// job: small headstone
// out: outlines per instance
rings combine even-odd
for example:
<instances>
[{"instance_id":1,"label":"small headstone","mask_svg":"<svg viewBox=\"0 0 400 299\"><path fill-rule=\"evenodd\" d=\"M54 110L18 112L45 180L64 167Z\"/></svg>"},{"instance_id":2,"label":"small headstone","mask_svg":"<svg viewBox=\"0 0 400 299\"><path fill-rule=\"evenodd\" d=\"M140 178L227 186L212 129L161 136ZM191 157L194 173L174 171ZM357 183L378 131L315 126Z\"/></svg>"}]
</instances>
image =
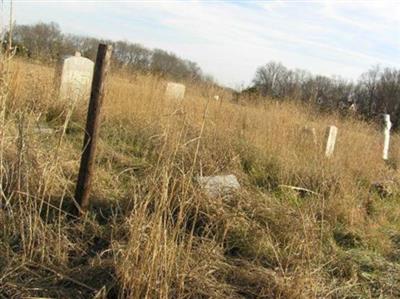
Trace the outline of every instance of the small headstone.
<instances>
[{"instance_id":1,"label":"small headstone","mask_svg":"<svg viewBox=\"0 0 400 299\"><path fill-rule=\"evenodd\" d=\"M80 53L76 51L75 56L66 58L63 63L61 76L60 89L60 99L64 100L68 100L75 101L81 98L87 98L90 96L90 92L94 68L94 63L90 59L82 57Z\"/></svg>"},{"instance_id":2,"label":"small headstone","mask_svg":"<svg viewBox=\"0 0 400 299\"><path fill-rule=\"evenodd\" d=\"M389 152L390 136L390 132L392 125L391 121L390 120L390 115L388 114L384 114L384 141L383 152L383 156L382 156L384 160L388 160Z\"/></svg>"},{"instance_id":3,"label":"small headstone","mask_svg":"<svg viewBox=\"0 0 400 299\"><path fill-rule=\"evenodd\" d=\"M215 101L219 101L220 99L219 95L214 95L214 99Z\"/></svg>"},{"instance_id":4,"label":"small headstone","mask_svg":"<svg viewBox=\"0 0 400 299\"><path fill-rule=\"evenodd\" d=\"M185 89L186 89L185 85L177 83L172 82L168 82L167 85L165 93L166 98L172 100L183 100L185 93Z\"/></svg>"},{"instance_id":5,"label":"small headstone","mask_svg":"<svg viewBox=\"0 0 400 299\"><path fill-rule=\"evenodd\" d=\"M336 139L338 130L336 126L329 126L327 129L326 136L327 134L326 145L325 156L329 158L330 157L332 156L335 148Z\"/></svg>"},{"instance_id":6,"label":"small headstone","mask_svg":"<svg viewBox=\"0 0 400 299\"><path fill-rule=\"evenodd\" d=\"M207 195L213 198L227 196L231 194L231 193L240 189L240 185L235 175L226 175L224 176L202 176L196 177L197 181L204 190Z\"/></svg>"},{"instance_id":7,"label":"small headstone","mask_svg":"<svg viewBox=\"0 0 400 299\"><path fill-rule=\"evenodd\" d=\"M305 143L309 143L309 141L316 145L317 143L317 138L316 131L314 127L310 127L306 126L302 128L301 133L303 140L307 142Z\"/></svg>"}]
</instances>

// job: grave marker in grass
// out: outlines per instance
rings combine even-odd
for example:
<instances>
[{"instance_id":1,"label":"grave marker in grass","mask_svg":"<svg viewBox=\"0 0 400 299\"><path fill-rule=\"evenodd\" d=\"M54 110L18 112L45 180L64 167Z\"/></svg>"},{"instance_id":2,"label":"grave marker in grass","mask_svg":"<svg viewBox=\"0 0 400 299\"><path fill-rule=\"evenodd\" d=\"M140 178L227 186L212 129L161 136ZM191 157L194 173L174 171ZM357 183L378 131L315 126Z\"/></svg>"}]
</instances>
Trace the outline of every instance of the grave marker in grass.
<instances>
[{"instance_id":1,"label":"grave marker in grass","mask_svg":"<svg viewBox=\"0 0 400 299\"><path fill-rule=\"evenodd\" d=\"M383 160L387 161L389 157L389 153L390 137L390 132L392 125L391 121L390 120L390 115L388 114L384 114L384 136L383 153L383 157L382 155Z\"/></svg>"},{"instance_id":2,"label":"grave marker in grass","mask_svg":"<svg viewBox=\"0 0 400 299\"><path fill-rule=\"evenodd\" d=\"M75 193L75 199L78 205L78 212L82 214L86 211L89 205L89 198L93 171L94 167L95 155L98 132L100 121L100 112L104 96L104 84L108 72L112 50L112 46L104 44L99 44L93 78L86 125L85 134L78 178Z\"/></svg>"},{"instance_id":3,"label":"grave marker in grass","mask_svg":"<svg viewBox=\"0 0 400 299\"><path fill-rule=\"evenodd\" d=\"M314 145L318 144L317 143L317 138L316 129L313 127L304 126L301 131L301 138L308 143L312 143Z\"/></svg>"},{"instance_id":4,"label":"grave marker in grass","mask_svg":"<svg viewBox=\"0 0 400 299\"><path fill-rule=\"evenodd\" d=\"M75 55L64 59L62 67L60 87L59 96L61 100L69 100L74 102L82 98L88 98L90 94L90 89L91 87L94 69L94 63L90 59L82 57L80 53L76 51Z\"/></svg>"},{"instance_id":5,"label":"grave marker in grass","mask_svg":"<svg viewBox=\"0 0 400 299\"><path fill-rule=\"evenodd\" d=\"M334 152L337 134L338 130L336 126L329 126L326 131L326 141L325 156L328 158L332 156Z\"/></svg>"},{"instance_id":6,"label":"grave marker in grass","mask_svg":"<svg viewBox=\"0 0 400 299\"><path fill-rule=\"evenodd\" d=\"M197 181L204 190L206 194L212 198L216 198L220 196L224 197L228 196L232 193L240 189L240 185L235 175L231 175L209 176L200 176L196 177Z\"/></svg>"},{"instance_id":7,"label":"grave marker in grass","mask_svg":"<svg viewBox=\"0 0 400 299\"><path fill-rule=\"evenodd\" d=\"M183 100L185 93L185 89L186 89L185 85L173 82L168 82L166 87L165 94L166 98L170 100L179 100L179 101Z\"/></svg>"}]
</instances>

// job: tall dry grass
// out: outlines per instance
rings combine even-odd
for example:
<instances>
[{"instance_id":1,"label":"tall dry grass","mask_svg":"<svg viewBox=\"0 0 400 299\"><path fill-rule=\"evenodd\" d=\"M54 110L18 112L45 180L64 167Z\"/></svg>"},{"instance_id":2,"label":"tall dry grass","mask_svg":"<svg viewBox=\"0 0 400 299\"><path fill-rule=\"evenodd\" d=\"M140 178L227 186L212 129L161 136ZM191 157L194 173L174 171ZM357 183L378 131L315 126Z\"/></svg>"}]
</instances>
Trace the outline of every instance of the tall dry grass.
<instances>
[{"instance_id":1,"label":"tall dry grass","mask_svg":"<svg viewBox=\"0 0 400 299\"><path fill-rule=\"evenodd\" d=\"M375 297L395 298L400 295L399 237L398 176L394 168L398 163L398 135L392 136L391 167L381 160L382 134L376 125L337 115L317 113L315 109L292 102L261 101L257 104L234 104L230 92L188 82L185 101L181 104L166 101L163 97L165 81L150 75L134 75L115 71L108 80L91 201L91 212L83 219L76 219L70 214L82 143L86 103L73 104L58 101L53 68L18 60L9 61L3 58L1 62L1 170L2 194L0 216L0 297L107 298L361 298ZM235 173L243 187L233 197L211 199L194 182L194 176L224 174ZM334 155L330 160L324 157L324 131L327 125L337 125L339 133ZM374 181L390 182L391 195L370 189ZM303 126L316 127L318 144L313 143L302 132ZM54 134L39 134L36 129L44 124L56 130ZM314 193L300 193L287 186L306 188ZM223 101L212 100L217 92Z\"/></svg>"}]
</instances>

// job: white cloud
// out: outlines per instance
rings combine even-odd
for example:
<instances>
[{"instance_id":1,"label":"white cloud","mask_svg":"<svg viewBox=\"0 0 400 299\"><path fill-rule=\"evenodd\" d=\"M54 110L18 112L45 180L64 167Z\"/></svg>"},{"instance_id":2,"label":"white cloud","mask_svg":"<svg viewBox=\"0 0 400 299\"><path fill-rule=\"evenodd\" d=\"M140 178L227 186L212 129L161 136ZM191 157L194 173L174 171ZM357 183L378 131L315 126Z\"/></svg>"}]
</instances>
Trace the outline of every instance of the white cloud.
<instances>
[{"instance_id":1,"label":"white cloud","mask_svg":"<svg viewBox=\"0 0 400 299\"><path fill-rule=\"evenodd\" d=\"M40 20L58 22L65 31L80 33L115 39L125 39L144 44L145 46L162 48L175 52L181 56L198 62L202 68L224 83L233 86L244 82L249 84L257 66L272 60L280 61L289 67L306 69L328 75L339 74L345 77L354 78L373 64L379 63L399 67L400 33L400 3L392 1L360 1L356 2L332 1L271 1L267 2L175 1L67 1L59 2L41 1L35 2L15 1L17 23L31 23Z\"/></svg>"}]
</instances>

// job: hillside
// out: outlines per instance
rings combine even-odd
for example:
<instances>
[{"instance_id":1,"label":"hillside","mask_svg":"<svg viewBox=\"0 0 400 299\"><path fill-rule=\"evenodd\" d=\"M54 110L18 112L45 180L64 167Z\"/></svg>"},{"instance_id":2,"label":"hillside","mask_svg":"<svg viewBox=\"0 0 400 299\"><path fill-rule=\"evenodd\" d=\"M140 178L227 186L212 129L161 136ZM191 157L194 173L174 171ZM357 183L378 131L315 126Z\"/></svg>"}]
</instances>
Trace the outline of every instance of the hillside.
<instances>
[{"instance_id":1,"label":"hillside","mask_svg":"<svg viewBox=\"0 0 400 299\"><path fill-rule=\"evenodd\" d=\"M75 107L57 100L53 68L15 59L1 63L1 148L0 153L2 192L0 215L0 298L42 297L57 298L275 298L398 298L400 294L400 237L399 176L396 167L400 161L400 139L396 134L392 137L390 166L381 160L382 134L377 125L332 114L319 114L312 108L288 101L259 100L259 104L233 103L229 92L202 85L188 85L184 103L179 105L164 100L165 81L155 76L134 75L117 71L110 75L107 85L91 200L92 207L84 219L78 220L70 214L79 164L87 103L80 103ZM209 198L194 180L197 175L235 174L242 186L239 193L224 198ZM328 160L323 153L325 127L336 124L339 131L335 154ZM317 144L313 144L302 133L303 126L314 127L317 133ZM38 125L55 129L54 134L38 133ZM385 190L371 188L375 181L385 185ZM305 188L314 192L297 192L289 186ZM215 93L221 97L221 101L213 100Z\"/></svg>"}]
</instances>

